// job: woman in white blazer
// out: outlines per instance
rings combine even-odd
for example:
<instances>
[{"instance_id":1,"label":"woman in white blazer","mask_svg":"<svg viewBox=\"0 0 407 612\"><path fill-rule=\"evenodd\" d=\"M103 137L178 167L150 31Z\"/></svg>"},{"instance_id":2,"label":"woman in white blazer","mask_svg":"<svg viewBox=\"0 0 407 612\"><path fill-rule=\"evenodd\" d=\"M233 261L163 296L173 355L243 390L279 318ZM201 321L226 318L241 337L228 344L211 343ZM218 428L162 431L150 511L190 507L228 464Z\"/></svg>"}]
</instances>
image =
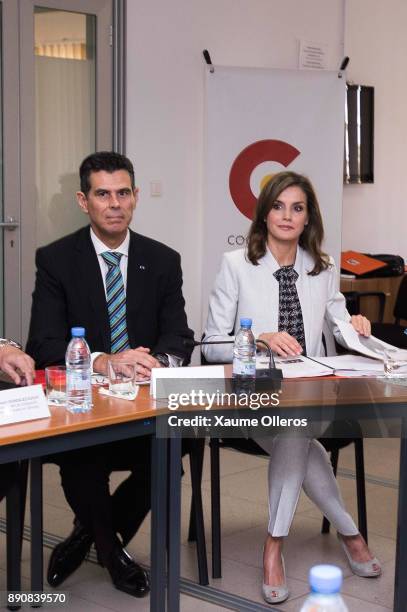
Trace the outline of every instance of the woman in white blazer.
<instances>
[{"instance_id":1,"label":"woman in white blazer","mask_svg":"<svg viewBox=\"0 0 407 612\"><path fill-rule=\"evenodd\" d=\"M238 332L240 317L252 317L254 337L265 340L276 354L283 356L294 356L302 353L314 356L323 355L322 336L324 324L328 325L338 341L343 341L334 318L349 321L358 332L366 336L370 334L370 322L361 315L351 317L347 311L344 296L339 292L337 274L334 261L320 250L324 232L318 201L310 181L304 176L289 171L276 174L265 186L260 194L245 249L225 253L210 299L205 340L230 339L229 334ZM279 435L255 440L272 456L269 463L269 522L263 557L264 566L263 597L272 604L284 601L288 596L282 552L283 539L288 535L302 487L338 531L338 535L353 572L364 577L378 576L381 572L380 563L370 552L350 515L346 512L327 453L317 440L306 438L291 438ZM206 360L217 362L231 362L234 355L231 345L203 346Z\"/></svg>"}]
</instances>

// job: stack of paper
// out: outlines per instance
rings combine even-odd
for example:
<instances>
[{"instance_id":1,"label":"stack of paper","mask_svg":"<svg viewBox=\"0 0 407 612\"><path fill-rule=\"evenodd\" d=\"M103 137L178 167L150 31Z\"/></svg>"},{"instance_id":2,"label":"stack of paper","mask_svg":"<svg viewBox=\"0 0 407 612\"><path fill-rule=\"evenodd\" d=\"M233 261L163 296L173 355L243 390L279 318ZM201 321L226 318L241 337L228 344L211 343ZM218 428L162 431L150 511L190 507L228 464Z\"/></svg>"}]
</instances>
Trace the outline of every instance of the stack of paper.
<instances>
[{"instance_id":1,"label":"stack of paper","mask_svg":"<svg viewBox=\"0 0 407 612\"><path fill-rule=\"evenodd\" d=\"M283 373L283 378L291 378L314 377L324 376L333 374L333 370L320 362L308 358L300 355L301 356L283 358L281 357L275 357L275 361L276 367L282 369ZM263 357L257 360L256 365L257 369L268 367L268 360Z\"/></svg>"},{"instance_id":2,"label":"stack of paper","mask_svg":"<svg viewBox=\"0 0 407 612\"><path fill-rule=\"evenodd\" d=\"M398 348L379 339L372 335L368 337L363 336L358 334L351 324L335 318L335 322L339 329L346 344L349 349L371 358L383 361L385 356L385 352L390 352L393 359L397 361L406 361L407 366L407 350Z\"/></svg>"},{"instance_id":3,"label":"stack of paper","mask_svg":"<svg viewBox=\"0 0 407 612\"><path fill-rule=\"evenodd\" d=\"M383 363L379 360L357 355L339 355L341 356L325 357L319 357L317 358L320 363L331 368L332 368L334 374L338 376L354 377L365 376L377 376L384 375ZM407 376L407 362L406 364L405 370Z\"/></svg>"}]
</instances>

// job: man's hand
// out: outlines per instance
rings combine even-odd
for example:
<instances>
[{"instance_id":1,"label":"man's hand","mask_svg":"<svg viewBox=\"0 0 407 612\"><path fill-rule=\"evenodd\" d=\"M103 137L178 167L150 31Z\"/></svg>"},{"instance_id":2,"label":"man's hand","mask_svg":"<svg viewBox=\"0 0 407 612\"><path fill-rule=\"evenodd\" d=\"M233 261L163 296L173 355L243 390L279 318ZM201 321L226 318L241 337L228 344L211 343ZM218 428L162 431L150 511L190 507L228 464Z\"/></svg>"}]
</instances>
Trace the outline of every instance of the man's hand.
<instances>
[{"instance_id":1,"label":"man's hand","mask_svg":"<svg viewBox=\"0 0 407 612\"><path fill-rule=\"evenodd\" d=\"M351 315L351 323L355 330L360 334L368 338L371 334L371 324L369 320L364 316L359 314L360 315Z\"/></svg>"},{"instance_id":2,"label":"man's hand","mask_svg":"<svg viewBox=\"0 0 407 612\"><path fill-rule=\"evenodd\" d=\"M14 382L19 385L31 385L33 382L35 374L35 364L32 358L18 348L11 346L5 346L0 349L0 369L11 377Z\"/></svg>"},{"instance_id":3,"label":"man's hand","mask_svg":"<svg viewBox=\"0 0 407 612\"><path fill-rule=\"evenodd\" d=\"M161 367L160 362L149 354L151 349L143 347L139 347L135 349L129 349L119 353L113 354L102 354L97 357L93 364L93 371L108 376L108 360L119 364L124 363L134 364L136 367L137 381L145 381L150 379L152 368Z\"/></svg>"},{"instance_id":4,"label":"man's hand","mask_svg":"<svg viewBox=\"0 0 407 612\"><path fill-rule=\"evenodd\" d=\"M259 339L265 341L270 347L273 352L280 356L286 357L291 356L299 356L302 352L302 348L295 338L286 332L270 332L268 333L262 333L259 337Z\"/></svg>"}]
</instances>

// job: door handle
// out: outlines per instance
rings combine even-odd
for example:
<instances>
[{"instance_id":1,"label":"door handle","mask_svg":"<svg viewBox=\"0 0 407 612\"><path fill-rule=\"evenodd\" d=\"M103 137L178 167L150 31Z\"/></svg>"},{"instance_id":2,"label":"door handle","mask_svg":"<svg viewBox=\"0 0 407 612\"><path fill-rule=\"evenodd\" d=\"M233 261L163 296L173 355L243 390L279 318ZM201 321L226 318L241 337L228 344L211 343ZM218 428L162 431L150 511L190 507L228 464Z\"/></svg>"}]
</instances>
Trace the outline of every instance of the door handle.
<instances>
[{"instance_id":1,"label":"door handle","mask_svg":"<svg viewBox=\"0 0 407 612\"><path fill-rule=\"evenodd\" d=\"M14 230L19 227L19 222L15 218L10 216L6 218L6 221L2 222L0 222L0 228L4 228L6 230L10 231Z\"/></svg>"}]
</instances>

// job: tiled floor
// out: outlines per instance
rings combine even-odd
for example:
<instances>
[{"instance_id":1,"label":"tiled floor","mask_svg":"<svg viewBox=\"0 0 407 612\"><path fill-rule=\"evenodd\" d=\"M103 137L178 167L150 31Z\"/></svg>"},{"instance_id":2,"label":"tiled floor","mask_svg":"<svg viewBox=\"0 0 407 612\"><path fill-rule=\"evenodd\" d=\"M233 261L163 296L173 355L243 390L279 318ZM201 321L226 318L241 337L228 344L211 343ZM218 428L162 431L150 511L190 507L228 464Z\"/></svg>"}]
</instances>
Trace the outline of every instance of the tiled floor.
<instances>
[{"instance_id":1,"label":"tiled floor","mask_svg":"<svg viewBox=\"0 0 407 612\"><path fill-rule=\"evenodd\" d=\"M383 575L377 579L363 579L352 575L334 534L320 535L321 514L305 496L301 497L291 532L285 546L285 557L290 599L278 608L283 612L299 611L308 591L307 574L310 566L322 562L335 563L343 569L345 579L343 589L344 598L351 612L382 612L392 609L394 573L399 440L365 440L365 456L367 480L369 544L383 564ZM222 534L223 579L211 581L211 586L221 593L228 592L266 606L260 597L261 575L261 551L267 523L266 473L267 463L265 458L254 457L228 450L221 450ZM149 600L135 600L113 588L105 570L91 562L87 562L62 586L71 596L66 608L72 612L113 610L123 612L130 610L149 610ZM46 466L45 487L45 532L62 537L68 534L71 528L72 514L66 504L59 482L59 475L56 466ZM195 546L187 542L190 496L190 480L187 468L183 481L182 510L182 576L195 582L197 578ZM349 511L355 516L356 509L353 452L352 446L341 451L339 481L343 497ZM149 564L149 519L147 519L129 547L129 551L142 563ZM219 603L214 604L182 594L181 599L181 611L209 612L226 609ZM208 456L206 452L203 488L208 552L210 564L210 490ZM5 536L1 534L0 590L5 588ZM28 589L29 567L29 548L25 541L23 553L24 586ZM113 474L112 487L123 477L123 473ZM48 560L50 549L45 547L45 564ZM4 503L0 510L4 516Z\"/></svg>"}]
</instances>

